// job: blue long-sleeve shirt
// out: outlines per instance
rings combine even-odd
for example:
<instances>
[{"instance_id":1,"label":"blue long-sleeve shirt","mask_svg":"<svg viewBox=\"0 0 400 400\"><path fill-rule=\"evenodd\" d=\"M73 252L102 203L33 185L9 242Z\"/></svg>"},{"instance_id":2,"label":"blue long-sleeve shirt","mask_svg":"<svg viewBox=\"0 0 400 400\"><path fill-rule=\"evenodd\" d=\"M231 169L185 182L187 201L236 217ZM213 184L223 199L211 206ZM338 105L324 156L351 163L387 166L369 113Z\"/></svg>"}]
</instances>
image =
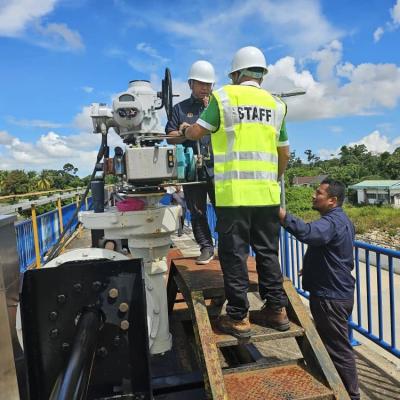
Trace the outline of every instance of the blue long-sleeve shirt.
<instances>
[{"instance_id":1,"label":"blue long-sleeve shirt","mask_svg":"<svg viewBox=\"0 0 400 400\"><path fill-rule=\"evenodd\" d=\"M324 215L318 220L310 223L306 223L300 219L288 213L287 212L283 226L298 239L303 242L309 245L303 260L303 288L314 295L326 298L335 299L348 299L353 297L354 293L355 280L351 273L354 266L353 248L355 233L354 226L341 207L336 207Z\"/></svg>"}]
</instances>

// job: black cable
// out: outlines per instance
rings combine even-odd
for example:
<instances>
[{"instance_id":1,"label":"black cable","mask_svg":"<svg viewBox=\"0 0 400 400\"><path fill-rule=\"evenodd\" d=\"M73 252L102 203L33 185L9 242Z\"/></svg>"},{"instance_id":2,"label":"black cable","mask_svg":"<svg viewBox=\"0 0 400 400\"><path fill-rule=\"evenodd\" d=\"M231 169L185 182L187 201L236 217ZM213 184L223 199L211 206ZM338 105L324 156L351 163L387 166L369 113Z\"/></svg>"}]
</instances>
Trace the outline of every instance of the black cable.
<instances>
[{"instance_id":1,"label":"black cable","mask_svg":"<svg viewBox=\"0 0 400 400\"><path fill-rule=\"evenodd\" d=\"M62 241L67 233L74 220L77 216L82 206L82 205L86 198L90 189L91 182L95 176L97 169L97 165L103 157L107 148L107 135L102 135L102 140L97 156L96 163L84 193L82 197L76 210L73 215L70 219L59 238L56 243L52 248L49 253L46 259L46 263L50 261L59 255L63 246L62 245ZM71 232L70 236L73 234ZM78 221L78 225L80 224Z\"/></svg>"}]
</instances>

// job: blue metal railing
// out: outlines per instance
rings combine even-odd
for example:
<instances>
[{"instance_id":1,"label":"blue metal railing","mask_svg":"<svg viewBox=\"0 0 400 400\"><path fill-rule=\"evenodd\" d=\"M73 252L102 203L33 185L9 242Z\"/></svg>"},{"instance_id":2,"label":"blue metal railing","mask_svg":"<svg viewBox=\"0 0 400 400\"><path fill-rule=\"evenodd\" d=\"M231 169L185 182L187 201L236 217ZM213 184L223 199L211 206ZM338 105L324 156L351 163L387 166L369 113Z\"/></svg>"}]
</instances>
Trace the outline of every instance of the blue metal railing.
<instances>
[{"instance_id":1,"label":"blue metal railing","mask_svg":"<svg viewBox=\"0 0 400 400\"><path fill-rule=\"evenodd\" d=\"M396 325L396 309L400 311L400 276L395 272L400 273L400 251L380 247L362 242L356 241L354 246L355 264L354 274L356 279L355 304L353 315L349 322L351 339L353 329L396 356L400 358L400 350L398 346L400 331ZM307 298L310 294L302 288L301 278L299 274L302 268L302 261L307 247L286 231L281 228L280 241L280 258L282 271L293 283L298 293ZM217 243L217 236L215 230L215 223L216 219L213 207L209 203L207 211L209 224L212 235Z\"/></svg>"},{"instance_id":2,"label":"blue metal railing","mask_svg":"<svg viewBox=\"0 0 400 400\"><path fill-rule=\"evenodd\" d=\"M354 274L356 279L355 306L353 317L349 322L349 328L353 329L396 356L400 358L400 350L397 346L399 341L400 333L396 326L396 313L400 308L400 277L395 272L396 268L400 268L400 252L356 241L354 246L355 262ZM302 268L302 261L307 247L282 228L280 236L280 259L283 274L291 279L298 293L307 298L309 294L302 287L299 273ZM31 219L15 224L17 235L17 246L20 259L21 272L35 262L35 258L32 227ZM38 227L41 253L42 257L56 241L59 236L59 225L57 210L38 216ZM211 232L217 244L218 238L215 229L216 219L213 207L208 205L208 220ZM64 227L73 215L76 208L76 204L69 204L62 209ZM69 229L71 232L75 229L78 222L76 218ZM187 221L190 221L190 215L187 215Z\"/></svg>"},{"instance_id":3,"label":"blue metal railing","mask_svg":"<svg viewBox=\"0 0 400 400\"><path fill-rule=\"evenodd\" d=\"M35 255L32 222L31 218L24 221L16 223L15 225L17 241L17 250L19 255L21 272L23 272L36 261ZM37 217L39 244L41 256L42 258L46 253L57 241L60 236L60 223L57 209L56 209L49 212L42 214ZM77 207L75 203L70 204L62 207L62 212L63 226L66 227L72 217ZM75 218L68 230L68 233L71 233L75 230L79 220ZM90 210L92 203L92 198L88 198L88 207ZM81 210L86 210L86 205L82 204Z\"/></svg>"}]
</instances>

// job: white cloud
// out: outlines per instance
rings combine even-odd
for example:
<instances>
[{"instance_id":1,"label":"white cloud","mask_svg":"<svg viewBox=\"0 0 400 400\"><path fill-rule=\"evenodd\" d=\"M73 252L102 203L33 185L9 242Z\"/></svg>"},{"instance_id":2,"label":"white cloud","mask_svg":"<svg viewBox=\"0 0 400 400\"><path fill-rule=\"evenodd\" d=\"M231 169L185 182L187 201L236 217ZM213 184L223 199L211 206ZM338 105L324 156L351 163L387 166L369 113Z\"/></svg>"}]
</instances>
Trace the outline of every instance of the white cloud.
<instances>
[{"instance_id":1,"label":"white cloud","mask_svg":"<svg viewBox=\"0 0 400 400\"><path fill-rule=\"evenodd\" d=\"M333 133L338 134L343 132L343 128L339 126L332 126L331 125L330 130Z\"/></svg>"},{"instance_id":2,"label":"white cloud","mask_svg":"<svg viewBox=\"0 0 400 400\"><path fill-rule=\"evenodd\" d=\"M364 144L368 150L375 154L378 154L386 151L391 152L395 151L396 145L400 139L400 137L394 138L396 139L391 140L386 136L381 134L377 129L375 131L355 142L351 142L347 145L350 147L354 147L355 145L359 145Z\"/></svg>"},{"instance_id":3,"label":"white cloud","mask_svg":"<svg viewBox=\"0 0 400 400\"><path fill-rule=\"evenodd\" d=\"M0 36L9 36L14 37L22 34L28 24L39 19L53 11L58 0L8 0L0 2Z\"/></svg>"},{"instance_id":4,"label":"white cloud","mask_svg":"<svg viewBox=\"0 0 400 400\"><path fill-rule=\"evenodd\" d=\"M50 131L45 135L41 135L36 145L40 151L40 155L46 155L50 157L59 157L62 153L63 157L71 158L74 156L73 151L68 145L67 138L59 135L52 131Z\"/></svg>"},{"instance_id":5,"label":"white cloud","mask_svg":"<svg viewBox=\"0 0 400 400\"><path fill-rule=\"evenodd\" d=\"M395 108L400 98L400 68L394 64L377 64L367 63L356 65L342 61L342 47L340 42L334 41L317 52L314 52L308 61L316 64L316 79L308 69L301 70L293 57L284 57L269 67L269 72L266 77L263 86L272 92L278 93L299 88L307 91L306 96L288 98L288 120L302 120L337 117L355 115L368 115L381 112L385 108Z\"/></svg>"},{"instance_id":6,"label":"white cloud","mask_svg":"<svg viewBox=\"0 0 400 400\"><path fill-rule=\"evenodd\" d=\"M384 27L379 27L374 31L373 35L374 41L375 43L379 42L385 32L391 32L397 30L400 26L400 0L397 0L394 6L389 10L390 16L390 20L385 23Z\"/></svg>"},{"instance_id":7,"label":"white cloud","mask_svg":"<svg viewBox=\"0 0 400 400\"><path fill-rule=\"evenodd\" d=\"M397 25L400 25L400 0L397 0L396 4L393 7L390 11L390 13L393 23Z\"/></svg>"},{"instance_id":8,"label":"white cloud","mask_svg":"<svg viewBox=\"0 0 400 400\"><path fill-rule=\"evenodd\" d=\"M10 116L6 118L7 122L11 123L11 124L23 127L43 128L48 129L54 129L59 128L63 126L63 124L44 120L37 119L31 120L22 119L18 119L12 116Z\"/></svg>"},{"instance_id":9,"label":"white cloud","mask_svg":"<svg viewBox=\"0 0 400 400\"><path fill-rule=\"evenodd\" d=\"M115 58L121 58L127 56L127 52L126 51L116 47L109 47L104 50L104 55Z\"/></svg>"},{"instance_id":10,"label":"white cloud","mask_svg":"<svg viewBox=\"0 0 400 400\"><path fill-rule=\"evenodd\" d=\"M87 93L92 93L94 89L93 87L88 86L84 86L83 85L82 90Z\"/></svg>"},{"instance_id":11,"label":"white cloud","mask_svg":"<svg viewBox=\"0 0 400 400\"><path fill-rule=\"evenodd\" d=\"M378 27L374 32L373 34L374 42L376 43L380 40L384 33L384 29L382 27Z\"/></svg>"},{"instance_id":12,"label":"white cloud","mask_svg":"<svg viewBox=\"0 0 400 400\"><path fill-rule=\"evenodd\" d=\"M360 140L346 144L347 147L352 147L363 144L366 146L367 150L374 154L379 154L387 151L388 152L392 153L396 148L400 146L400 136L391 139L384 135L380 131L376 130L361 138ZM336 149L322 149L318 150L318 154L321 159L328 159L334 156L338 156L340 151L340 147Z\"/></svg>"},{"instance_id":13,"label":"white cloud","mask_svg":"<svg viewBox=\"0 0 400 400\"><path fill-rule=\"evenodd\" d=\"M7 133L9 132L4 131L0 131L0 145L5 145L10 144L13 138L12 136Z\"/></svg>"},{"instance_id":14,"label":"white cloud","mask_svg":"<svg viewBox=\"0 0 400 400\"><path fill-rule=\"evenodd\" d=\"M140 42L142 43L138 43L136 47L137 50L144 53L153 58L159 61L164 64L170 61L168 58L163 57L159 55L157 50L152 47L148 44L144 42Z\"/></svg>"},{"instance_id":15,"label":"white cloud","mask_svg":"<svg viewBox=\"0 0 400 400\"><path fill-rule=\"evenodd\" d=\"M78 176L87 176L92 172L96 158L101 142L101 135L92 133L93 129L90 116L90 106L83 108L74 118L71 125L78 129L79 133L68 135L62 135L52 130L47 133L42 135L33 143L12 135L5 131L0 131L0 154L2 147L7 150L1 154L0 169L18 169L35 170L39 171L44 168L55 169L60 169L64 164L69 162L79 169ZM122 140L111 128L108 135L108 144L112 149L116 146L124 147Z\"/></svg>"},{"instance_id":16,"label":"white cloud","mask_svg":"<svg viewBox=\"0 0 400 400\"><path fill-rule=\"evenodd\" d=\"M36 43L44 47L58 50L69 51L82 51L85 47L80 36L79 32L70 29L66 24L60 23L50 23L42 26L37 24L37 30L42 37Z\"/></svg>"},{"instance_id":17,"label":"white cloud","mask_svg":"<svg viewBox=\"0 0 400 400\"><path fill-rule=\"evenodd\" d=\"M207 55L216 66L225 66L239 47L251 44L259 46L265 50L271 47L271 41L275 48L284 46L288 48L289 53L303 56L327 43L344 35L343 31L333 26L324 15L318 0L287 0L281 3L274 0L243 0L214 2L212 13L208 7L199 7L188 3L188 8L181 5L179 14L173 11L176 6L173 2L163 4L164 12L159 14L152 12L147 13L132 6L127 2L116 3L131 20L145 20L147 25L156 31L166 32L172 46L178 47L177 43L184 43L192 50L192 54L185 54L185 60L189 59L188 63L194 61L193 57L199 54L203 57ZM252 29L259 28L257 35L253 35L249 44L249 36L242 34L248 30L250 24ZM172 18L164 18L169 11Z\"/></svg>"},{"instance_id":18,"label":"white cloud","mask_svg":"<svg viewBox=\"0 0 400 400\"><path fill-rule=\"evenodd\" d=\"M77 31L71 30L65 23L50 23L44 24L42 20L43 18L53 12L59 0L4 0L0 2L0 36L18 37L40 46L57 50L70 51L75 51L84 50L84 45L80 35Z\"/></svg>"},{"instance_id":19,"label":"white cloud","mask_svg":"<svg viewBox=\"0 0 400 400\"><path fill-rule=\"evenodd\" d=\"M86 136L91 137L86 133L69 136L62 136L52 131L44 135L41 135L35 143L25 142L16 137L9 137L4 147L8 150L3 153L0 164L0 169L18 169L35 170L39 171L44 168L53 169L60 169L65 163L69 162L79 169L78 175L85 176L91 173L96 159L97 148L100 142L96 145L94 141L86 140Z\"/></svg>"},{"instance_id":20,"label":"white cloud","mask_svg":"<svg viewBox=\"0 0 400 400\"><path fill-rule=\"evenodd\" d=\"M92 121L90 115L91 110L91 106L84 106L80 112L74 117L73 121L73 125L81 131L88 132L93 132L93 126Z\"/></svg>"}]
</instances>

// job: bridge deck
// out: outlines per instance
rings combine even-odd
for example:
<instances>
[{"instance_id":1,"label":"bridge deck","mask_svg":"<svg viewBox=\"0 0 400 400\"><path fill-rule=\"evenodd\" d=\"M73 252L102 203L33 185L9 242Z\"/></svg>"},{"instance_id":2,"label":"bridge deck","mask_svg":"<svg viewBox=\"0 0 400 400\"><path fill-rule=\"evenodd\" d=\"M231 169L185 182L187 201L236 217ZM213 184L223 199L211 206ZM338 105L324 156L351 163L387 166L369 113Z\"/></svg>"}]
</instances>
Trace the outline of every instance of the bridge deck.
<instances>
[{"instance_id":1,"label":"bridge deck","mask_svg":"<svg viewBox=\"0 0 400 400\"><path fill-rule=\"evenodd\" d=\"M400 398L400 362L393 362L388 359L392 356L374 344L364 343L361 345L354 348L357 361L357 365L362 395L361 400L376 400L387 399L392 400ZM268 353L268 357L280 357L284 360L298 356L296 352L296 346L291 341L294 339L283 339L277 344L275 341L273 348L268 347L268 342L265 343L265 348L260 348L261 353ZM189 227L185 227L182 237L173 236L173 241L176 248L184 257L194 257L198 255L199 251ZM90 231L86 230L82 230L80 234L70 243L69 248L89 247L91 243ZM260 305L260 301L256 294L250 293L249 297L251 308L257 309Z\"/></svg>"}]
</instances>

